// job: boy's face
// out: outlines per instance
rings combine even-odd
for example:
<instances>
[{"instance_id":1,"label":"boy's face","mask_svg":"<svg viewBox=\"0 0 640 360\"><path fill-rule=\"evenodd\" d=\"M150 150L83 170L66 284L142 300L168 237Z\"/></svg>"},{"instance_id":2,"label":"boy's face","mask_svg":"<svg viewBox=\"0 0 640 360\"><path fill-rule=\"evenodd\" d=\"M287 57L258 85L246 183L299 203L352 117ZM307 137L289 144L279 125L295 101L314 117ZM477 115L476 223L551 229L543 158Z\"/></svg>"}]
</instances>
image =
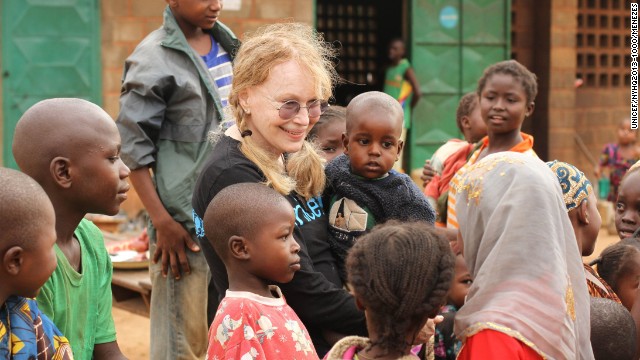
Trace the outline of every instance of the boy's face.
<instances>
[{"instance_id":1,"label":"boy's face","mask_svg":"<svg viewBox=\"0 0 640 360\"><path fill-rule=\"evenodd\" d=\"M393 61L397 60L401 60L404 56L405 48L404 49L404 44L400 41L393 41L389 46L389 59Z\"/></svg>"},{"instance_id":2,"label":"boy's face","mask_svg":"<svg viewBox=\"0 0 640 360\"><path fill-rule=\"evenodd\" d=\"M296 271L300 270L300 258L298 254L300 247L292 235L295 227L295 219L293 209L286 201L280 201L270 212L259 215L263 218L248 238L247 245L250 256L248 272L265 282L269 284L273 282L286 283L291 281Z\"/></svg>"},{"instance_id":3,"label":"boy's face","mask_svg":"<svg viewBox=\"0 0 640 360\"><path fill-rule=\"evenodd\" d=\"M403 143L400 139L402 132L402 114L398 114L393 119L389 111L370 110L354 112L349 115L351 124L343 139L345 149L344 153L349 155L352 173L368 179L376 179L384 176L390 171L403 147Z\"/></svg>"},{"instance_id":4,"label":"boy's face","mask_svg":"<svg viewBox=\"0 0 640 360\"><path fill-rule=\"evenodd\" d=\"M620 239L631 237L633 233L640 225L640 172L634 170L634 172L625 177L619 188L615 214L615 225Z\"/></svg>"},{"instance_id":5,"label":"boy's face","mask_svg":"<svg viewBox=\"0 0 640 360\"><path fill-rule=\"evenodd\" d=\"M41 288L49 278L57 266L57 260L54 245L57 239L55 227L55 217L53 208L49 203L47 206L43 206L42 217L38 219L31 232L33 237L24 240L31 246L26 247L21 268L19 286L23 287L17 295L31 298L36 296Z\"/></svg>"},{"instance_id":6,"label":"boy's face","mask_svg":"<svg viewBox=\"0 0 640 360\"><path fill-rule=\"evenodd\" d=\"M345 125L344 121L340 121L334 120L318 129L316 135L318 136L315 140L322 151L322 154L326 161L328 162L340 155L344 152L344 145L342 140L342 136L345 131Z\"/></svg>"},{"instance_id":7,"label":"boy's face","mask_svg":"<svg viewBox=\"0 0 640 360\"><path fill-rule=\"evenodd\" d=\"M480 109L482 118L486 125L488 134L510 134L520 131L524 119L532 114L534 105L527 102L527 95L521 83L511 75L499 73L496 73L488 78L480 94Z\"/></svg>"},{"instance_id":8,"label":"boy's face","mask_svg":"<svg viewBox=\"0 0 640 360\"><path fill-rule=\"evenodd\" d=\"M129 169L120 158L120 136L114 121L106 117L97 123L94 130L95 136L91 139L93 145L88 149L78 149L71 164L71 168L75 170L72 174L72 180L75 187L74 193L83 211L90 213L94 213L110 215L116 215L119 211L121 203L128 198L126 193L130 187L126 180L130 173Z\"/></svg>"},{"instance_id":9,"label":"boy's face","mask_svg":"<svg viewBox=\"0 0 640 360\"><path fill-rule=\"evenodd\" d=\"M640 283L640 252L635 252L633 256L629 259L623 268L624 270L617 280L616 293L619 297L622 303L627 309L631 310L636 297L638 287Z\"/></svg>"},{"instance_id":10,"label":"boy's face","mask_svg":"<svg viewBox=\"0 0 640 360\"><path fill-rule=\"evenodd\" d=\"M219 17L222 7L222 0L168 0L168 2L176 19L180 25L188 25L191 27L205 29L212 29Z\"/></svg>"},{"instance_id":11,"label":"boy's face","mask_svg":"<svg viewBox=\"0 0 640 360\"><path fill-rule=\"evenodd\" d=\"M454 277L448 296L449 302L459 309L464 303L465 298L468 293L470 287L473 282L470 273L467 268L465 261L462 255L457 255L456 258Z\"/></svg>"},{"instance_id":12,"label":"boy's face","mask_svg":"<svg viewBox=\"0 0 640 360\"><path fill-rule=\"evenodd\" d=\"M636 142L637 138L637 130L632 130L630 121L623 121L619 126L617 132L618 138L618 142L622 145L627 145Z\"/></svg>"}]
</instances>

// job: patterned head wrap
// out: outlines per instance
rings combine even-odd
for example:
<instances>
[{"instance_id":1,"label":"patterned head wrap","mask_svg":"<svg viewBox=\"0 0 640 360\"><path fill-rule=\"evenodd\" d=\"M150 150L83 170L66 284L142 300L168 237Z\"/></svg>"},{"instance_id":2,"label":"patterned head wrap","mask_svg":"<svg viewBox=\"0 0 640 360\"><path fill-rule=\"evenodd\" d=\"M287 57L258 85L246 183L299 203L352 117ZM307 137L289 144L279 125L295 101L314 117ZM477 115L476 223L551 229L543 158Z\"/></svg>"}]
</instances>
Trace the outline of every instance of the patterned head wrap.
<instances>
[{"instance_id":1,"label":"patterned head wrap","mask_svg":"<svg viewBox=\"0 0 640 360\"><path fill-rule=\"evenodd\" d=\"M567 163L556 160L546 163L556 176L561 186L564 201L568 212L579 206L593 191L592 185L583 172L572 165Z\"/></svg>"}]
</instances>

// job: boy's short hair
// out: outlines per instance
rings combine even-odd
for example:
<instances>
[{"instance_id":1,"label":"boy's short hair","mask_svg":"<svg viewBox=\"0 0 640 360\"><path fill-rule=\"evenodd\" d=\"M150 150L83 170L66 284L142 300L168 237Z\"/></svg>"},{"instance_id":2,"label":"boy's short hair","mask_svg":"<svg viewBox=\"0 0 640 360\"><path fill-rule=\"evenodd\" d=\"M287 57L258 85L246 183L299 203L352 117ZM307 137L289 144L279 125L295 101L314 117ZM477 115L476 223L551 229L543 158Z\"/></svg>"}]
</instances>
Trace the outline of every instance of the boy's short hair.
<instances>
[{"instance_id":1,"label":"boy's short hair","mask_svg":"<svg viewBox=\"0 0 640 360\"><path fill-rule=\"evenodd\" d=\"M402 107L398 101L386 93L377 91L371 91L360 94L351 100L347 107L346 114L346 132L349 133L353 123L353 114L364 110L369 111L383 111L389 114L389 118L397 121L400 129L402 129L404 118L404 113Z\"/></svg>"},{"instance_id":2,"label":"boy's short hair","mask_svg":"<svg viewBox=\"0 0 640 360\"><path fill-rule=\"evenodd\" d=\"M77 141L82 138L78 134L86 134L90 131L98 131L91 126L98 117L111 118L102 108L86 100L75 98L54 98L40 101L28 109L19 120L16 126L13 142L13 155L20 169L40 183L50 177L49 164L57 156L69 157L73 154L86 152L85 144Z\"/></svg>"},{"instance_id":3,"label":"boy's short hair","mask_svg":"<svg viewBox=\"0 0 640 360\"><path fill-rule=\"evenodd\" d=\"M203 218L205 234L216 252L224 262L227 258L228 247L227 242L231 236L251 236L255 231L259 231L262 224L263 214L267 213L277 204L282 202L289 205L288 201L282 195L266 185L259 183L242 183L229 186L220 191L209 204Z\"/></svg>"},{"instance_id":4,"label":"boy's short hair","mask_svg":"<svg viewBox=\"0 0 640 360\"><path fill-rule=\"evenodd\" d=\"M43 215L44 210L49 207L53 213L53 208L47 195L40 185L33 179L22 172L2 167L0 170L0 249L4 250L12 246L20 246L27 249L32 245L30 241L33 237L33 232L35 228L40 226L39 220Z\"/></svg>"},{"instance_id":5,"label":"boy's short hair","mask_svg":"<svg viewBox=\"0 0 640 360\"><path fill-rule=\"evenodd\" d=\"M634 320L629 312L624 306L609 299L591 297L590 311L591 331L590 337L595 360L630 360L634 358L637 340L636 337L637 331Z\"/></svg>"}]
</instances>

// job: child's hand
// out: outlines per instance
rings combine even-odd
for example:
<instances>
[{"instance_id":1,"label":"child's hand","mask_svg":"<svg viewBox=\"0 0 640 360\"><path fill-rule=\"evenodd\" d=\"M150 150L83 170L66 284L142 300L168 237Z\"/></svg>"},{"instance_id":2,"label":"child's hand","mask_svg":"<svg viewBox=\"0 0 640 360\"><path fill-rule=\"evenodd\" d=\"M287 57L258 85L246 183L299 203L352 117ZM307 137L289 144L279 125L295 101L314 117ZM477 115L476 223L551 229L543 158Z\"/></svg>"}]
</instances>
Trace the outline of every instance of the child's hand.
<instances>
[{"instance_id":1,"label":"child's hand","mask_svg":"<svg viewBox=\"0 0 640 360\"><path fill-rule=\"evenodd\" d=\"M425 187L432 179L436 174L435 170L434 169L431 165L431 161L429 160L425 160L425 164L424 164L421 177L420 177L423 182L423 187Z\"/></svg>"},{"instance_id":2,"label":"child's hand","mask_svg":"<svg viewBox=\"0 0 640 360\"><path fill-rule=\"evenodd\" d=\"M414 345L419 345L428 342L431 337L435 334L435 328L437 324L441 323L445 318L441 315L437 315L434 319L429 318L426 324L420 331L416 337L414 341Z\"/></svg>"}]
</instances>

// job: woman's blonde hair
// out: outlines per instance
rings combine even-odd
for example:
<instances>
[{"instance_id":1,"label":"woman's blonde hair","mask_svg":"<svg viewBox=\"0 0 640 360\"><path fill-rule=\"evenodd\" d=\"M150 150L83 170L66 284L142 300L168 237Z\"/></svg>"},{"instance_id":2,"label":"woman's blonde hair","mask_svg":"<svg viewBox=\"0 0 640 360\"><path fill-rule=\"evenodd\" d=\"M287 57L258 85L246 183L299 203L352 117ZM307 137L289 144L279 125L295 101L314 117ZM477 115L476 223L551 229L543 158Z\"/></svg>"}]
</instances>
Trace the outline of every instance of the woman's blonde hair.
<instances>
[{"instance_id":1,"label":"woman's blonde hair","mask_svg":"<svg viewBox=\"0 0 640 360\"><path fill-rule=\"evenodd\" d=\"M234 75L229 100L230 107L240 132L248 130L247 116L240 105L239 95L251 87L259 85L266 81L273 67L291 60L294 60L309 73L314 84L316 97L325 101L332 95L332 89L338 78L332 60L335 56L335 50L324 41L323 37L308 25L297 23L281 23L264 26L244 40L234 61ZM321 193L325 184L323 161L312 144L305 141L299 151L290 155L286 162L286 173L282 172L279 164L268 151L260 147L247 135L242 141L240 149L245 156L259 167L267 179L266 184L285 196L294 190L300 195L308 199Z\"/></svg>"}]
</instances>

